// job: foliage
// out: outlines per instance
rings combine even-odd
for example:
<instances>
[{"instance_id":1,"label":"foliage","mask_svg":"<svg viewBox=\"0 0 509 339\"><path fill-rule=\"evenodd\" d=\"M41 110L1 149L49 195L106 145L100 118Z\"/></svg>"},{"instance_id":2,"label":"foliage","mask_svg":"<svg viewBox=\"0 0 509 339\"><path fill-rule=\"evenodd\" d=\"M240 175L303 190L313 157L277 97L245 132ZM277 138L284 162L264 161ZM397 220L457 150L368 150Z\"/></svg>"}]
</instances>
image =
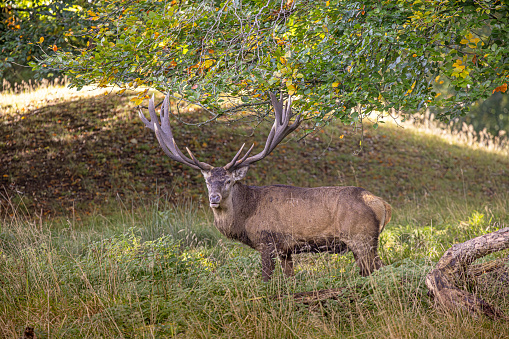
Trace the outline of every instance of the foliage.
<instances>
[{"instance_id":1,"label":"foliage","mask_svg":"<svg viewBox=\"0 0 509 339\"><path fill-rule=\"evenodd\" d=\"M439 117L446 120L464 112L470 103L487 98L495 91L506 92L509 66L507 62L509 47L508 4L496 0L469 1L465 0L447 1L265 1L136 1L102 0L96 11L88 13L96 25L84 33L91 43L72 52L59 50L38 64L32 64L35 69L47 66L67 73L77 88L94 83L101 87L117 86L123 89L136 89L141 85L170 93L184 100L199 104L213 116L260 107L268 101L267 91L279 91L295 96L295 107L320 121L335 117L347 122L359 120L359 105L363 112L418 109L434 105L446 108ZM446 79L456 95L447 95L436 91L434 84L439 84ZM147 90L139 90L137 98L132 99L139 105L147 95Z\"/></svg>"},{"instance_id":2,"label":"foliage","mask_svg":"<svg viewBox=\"0 0 509 339\"><path fill-rule=\"evenodd\" d=\"M0 76L12 79L11 75L13 67L20 66L27 66L28 62L40 59L62 48L72 50L71 46L83 46L87 38L82 34L93 24L88 20L86 12L95 8L95 1L79 0L5 0L2 5L0 16L0 67ZM56 70L41 67L36 77L51 77Z\"/></svg>"},{"instance_id":3,"label":"foliage","mask_svg":"<svg viewBox=\"0 0 509 339\"><path fill-rule=\"evenodd\" d=\"M488 99L481 103L474 105L465 117L461 118L459 122L465 121L465 124L472 125L476 131L480 131L485 128L493 135L506 135L509 131L509 92L503 93L497 92Z\"/></svg>"}]
</instances>

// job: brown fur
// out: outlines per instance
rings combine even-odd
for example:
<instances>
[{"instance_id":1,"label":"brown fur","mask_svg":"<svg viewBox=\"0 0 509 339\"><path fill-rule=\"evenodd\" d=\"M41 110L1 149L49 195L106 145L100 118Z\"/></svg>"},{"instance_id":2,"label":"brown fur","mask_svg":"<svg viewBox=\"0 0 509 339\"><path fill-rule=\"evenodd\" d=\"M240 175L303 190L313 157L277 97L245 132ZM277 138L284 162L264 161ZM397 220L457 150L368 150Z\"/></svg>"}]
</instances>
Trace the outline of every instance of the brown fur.
<instances>
[{"instance_id":1,"label":"brown fur","mask_svg":"<svg viewBox=\"0 0 509 339\"><path fill-rule=\"evenodd\" d=\"M273 260L277 256L281 259L283 270L286 275L293 275L293 267L292 254L306 252L320 252L343 253L351 249L362 275L368 275L383 265L377 254L378 238L380 233L391 218L391 206L382 199L359 187L329 187L307 188L279 185L257 187L244 185L239 182L246 174L247 167L230 173L223 168L214 168L209 171L202 171L206 179L210 197L220 195L220 203L212 208L214 215L215 225L222 234L231 239L237 240L259 251L262 257L262 274L265 281L269 280L274 268Z\"/></svg>"}]
</instances>

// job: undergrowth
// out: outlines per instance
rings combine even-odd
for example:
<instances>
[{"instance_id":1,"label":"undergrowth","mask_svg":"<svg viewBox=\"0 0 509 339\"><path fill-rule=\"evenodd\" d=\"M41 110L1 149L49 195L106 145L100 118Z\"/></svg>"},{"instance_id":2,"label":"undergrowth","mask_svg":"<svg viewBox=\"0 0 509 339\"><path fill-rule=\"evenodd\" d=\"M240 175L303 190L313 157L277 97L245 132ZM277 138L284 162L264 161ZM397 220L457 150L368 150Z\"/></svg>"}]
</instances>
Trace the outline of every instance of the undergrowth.
<instances>
[{"instance_id":1,"label":"undergrowth","mask_svg":"<svg viewBox=\"0 0 509 339\"><path fill-rule=\"evenodd\" d=\"M154 338L177 337L193 338L234 337L256 338L419 337L502 337L508 333L508 323L464 315L444 314L434 308L424 283L425 276L445 250L454 244L505 226L508 219L495 220L480 212L473 212L454 222L419 227L411 224L392 224L381 234L380 253L386 266L369 277L361 277L351 255L305 254L296 257L296 277L284 278L280 269L276 270L273 280L267 284L261 281L260 258L256 252L244 246L224 239L212 226L210 216L201 208L188 203L178 207L164 208L155 204L144 210L122 210L118 215L107 217L97 215L82 222L61 219L48 223L38 223L22 217L3 222L0 234L0 286L0 335L10 338L20 334L25 326L34 327L38 338ZM494 287L485 284L475 288L477 294L509 313L508 284L499 284ZM326 301L303 304L292 298L293 293L337 288L343 292L335 298Z\"/></svg>"}]
</instances>

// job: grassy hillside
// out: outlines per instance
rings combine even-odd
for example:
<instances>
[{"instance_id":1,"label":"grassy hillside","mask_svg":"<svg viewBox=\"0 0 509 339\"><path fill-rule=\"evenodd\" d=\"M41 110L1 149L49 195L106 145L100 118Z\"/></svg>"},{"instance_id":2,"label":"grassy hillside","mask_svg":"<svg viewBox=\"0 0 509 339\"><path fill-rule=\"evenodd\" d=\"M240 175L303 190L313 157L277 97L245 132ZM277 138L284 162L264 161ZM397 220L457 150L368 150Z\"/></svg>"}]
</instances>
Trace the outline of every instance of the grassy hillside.
<instances>
[{"instance_id":1,"label":"grassy hillside","mask_svg":"<svg viewBox=\"0 0 509 339\"><path fill-rule=\"evenodd\" d=\"M464 337L481 338L508 337L509 323L436 311L423 283L425 275L447 248L456 243L509 225L509 159L504 151L494 152L478 147L468 147L417 129L387 123L377 129L365 128L362 153L356 155L361 134L350 126L332 125L302 140L290 139L278 147L269 157L251 168L245 183L260 185L279 183L303 186L360 185L390 202L394 208L393 219L381 236L380 253L387 266L367 279L359 276L352 255L297 255L295 279L284 279L279 269L271 283L261 283L259 254L218 234L205 203L205 188L200 174L167 159L149 130L143 128L128 97L89 92L82 96L64 89L46 88L44 94L16 95L3 93L0 97L0 174L1 198L0 251L0 337L18 337L26 326L34 327L38 338L147 338L244 337L248 338L427 337L439 338ZM174 133L180 146L189 146L199 158L218 166L228 162L242 142L262 144L270 126L269 122L255 130L249 124L190 126L174 121ZM509 315L507 270L484 275L467 287ZM322 301L295 299L287 294L336 288L336 297ZM179 117L183 121L196 123L206 118L189 107ZM506 252L491 257L508 256Z\"/></svg>"}]
</instances>

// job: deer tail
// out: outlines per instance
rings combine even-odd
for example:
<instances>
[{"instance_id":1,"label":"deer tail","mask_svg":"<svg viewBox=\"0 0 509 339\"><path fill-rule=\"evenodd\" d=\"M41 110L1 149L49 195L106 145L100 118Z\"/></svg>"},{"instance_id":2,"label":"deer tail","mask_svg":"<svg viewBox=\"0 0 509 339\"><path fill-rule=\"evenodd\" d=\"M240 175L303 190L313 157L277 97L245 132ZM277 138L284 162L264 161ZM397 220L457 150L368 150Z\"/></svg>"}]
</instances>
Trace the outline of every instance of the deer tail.
<instances>
[{"instance_id":1,"label":"deer tail","mask_svg":"<svg viewBox=\"0 0 509 339\"><path fill-rule=\"evenodd\" d=\"M392 213L392 209L391 205L384 201L383 202L385 209L385 215L384 219L380 224L380 233L383 231L384 227L388 224L391 219Z\"/></svg>"}]
</instances>

